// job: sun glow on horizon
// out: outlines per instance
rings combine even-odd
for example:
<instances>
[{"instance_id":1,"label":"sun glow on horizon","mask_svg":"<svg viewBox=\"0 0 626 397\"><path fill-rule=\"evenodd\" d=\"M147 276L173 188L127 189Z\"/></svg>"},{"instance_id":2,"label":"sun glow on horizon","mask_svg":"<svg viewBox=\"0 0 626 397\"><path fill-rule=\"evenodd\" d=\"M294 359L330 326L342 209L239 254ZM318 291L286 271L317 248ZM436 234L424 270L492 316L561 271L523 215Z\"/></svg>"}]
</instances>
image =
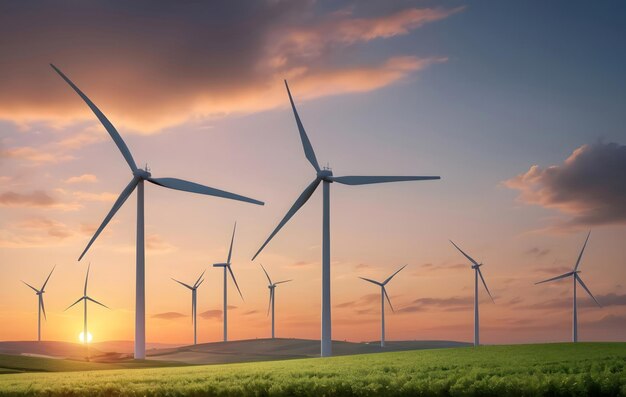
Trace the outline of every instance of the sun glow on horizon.
<instances>
[{"instance_id":1,"label":"sun glow on horizon","mask_svg":"<svg viewBox=\"0 0 626 397\"><path fill-rule=\"evenodd\" d=\"M80 332L79 337L79 339L81 343L85 343L84 332ZM88 343L92 342L93 338L92 334L89 332L87 332L87 343Z\"/></svg>"}]
</instances>

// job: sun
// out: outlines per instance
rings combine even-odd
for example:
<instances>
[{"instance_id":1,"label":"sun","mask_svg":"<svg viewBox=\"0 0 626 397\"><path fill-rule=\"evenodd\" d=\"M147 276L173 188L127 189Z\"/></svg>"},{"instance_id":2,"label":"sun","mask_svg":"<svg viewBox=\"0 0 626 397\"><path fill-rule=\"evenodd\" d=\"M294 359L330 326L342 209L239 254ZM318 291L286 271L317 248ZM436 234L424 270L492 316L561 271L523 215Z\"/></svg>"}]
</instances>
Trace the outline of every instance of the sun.
<instances>
[{"instance_id":1,"label":"sun","mask_svg":"<svg viewBox=\"0 0 626 397\"><path fill-rule=\"evenodd\" d=\"M84 332L81 332L79 335L79 339L81 343L85 343ZM87 343L93 342L92 341L93 337L91 333L89 331L87 334Z\"/></svg>"}]
</instances>

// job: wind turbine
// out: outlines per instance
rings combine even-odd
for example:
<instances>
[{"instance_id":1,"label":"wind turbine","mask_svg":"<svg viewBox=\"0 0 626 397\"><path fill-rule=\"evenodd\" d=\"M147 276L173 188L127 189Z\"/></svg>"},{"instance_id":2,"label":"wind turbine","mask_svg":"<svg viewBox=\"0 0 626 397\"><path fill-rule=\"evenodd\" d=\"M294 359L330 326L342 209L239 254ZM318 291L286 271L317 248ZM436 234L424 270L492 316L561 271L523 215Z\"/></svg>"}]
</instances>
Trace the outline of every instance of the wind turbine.
<instances>
[{"instance_id":1,"label":"wind turbine","mask_svg":"<svg viewBox=\"0 0 626 397\"><path fill-rule=\"evenodd\" d=\"M269 299L268 312L268 316L271 308L272 320L272 331L271 335L273 340L275 337L275 290L276 286L280 284L285 283L292 281L291 279L277 282L273 283L263 265L260 265L267 278L269 283L268 288L270 292Z\"/></svg>"},{"instance_id":2,"label":"wind turbine","mask_svg":"<svg viewBox=\"0 0 626 397\"><path fill-rule=\"evenodd\" d=\"M111 309L103 304L95 300L87 295L88 277L89 279L90 264L87 271L84 288L84 293L82 297L65 309L65 311L82 301L84 302L84 324L83 339L83 343L87 344L89 342L88 338L87 313L87 302L90 301L106 308Z\"/></svg>"},{"instance_id":3,"label":"wind turbine","mask_svg":"<svg viewBox=\"0 0 626 397\"><path fill-rule=\"evenodd\" d=\"M484 278L480 269L483 264L477 262L458 247L455 243L450 240L450 241L472 264L471 268L475 270L474 301L474 345L475 347L480 345L479 330L479 317L478 294L478 278L479 276L489 296L494 304L495 302L488 288Z\"/></svg>"},{"instance_id":4,"label":"wind turbine","mask_svg":"<svg viewBox=\"0 0 626 397\"><path fill-rule=\"evenodd\" d=\"M320 168L314 151L298 114L286 80L285 80L285 84L306 157L316 171L315 179L308 185L251 260L254 260L269 242L278 232L310 198L321 182L323 186L323 200L322 255L322 297L321 330L321 356L330 356L332 352L331 330L330 275L330 184L334 182L347 185L361 185L392 182L441 179L439 176L346 176L334 177L331 168Z\"/></svg>"},{"instance_id":5,"label":"wind turbine","mask_svg":"<svg viewBox=\"0 0 626 397\"><path fill-rule=\"evenodd\" d=\"M197 310L197 288L201 285L204 280L202 277L206 271L203 271L201 275L200 275L195 283L191 286L178 280L172 278L172 280L189 289L192 293L192 318L194 333L194 345L198 344L197 343L197 322L196 318Z\"/></svg>"},{"instance_id":6,"label":"wind turbine","mask_svg":"<svg viewBox=\"0 0 626 397\"><path fill-rule=\"evenodd\" d=\"M574 343L578 342L577 315L577 284L578 282L600 308L601 306L582 280L579 275L580 271L578 269L584 251L591 233L589 232L572 271L552 278L535 283L535 285L557 280L569 277L573 277L573 313L572 340Z\"/></svg>"},{"instance_id":7,"label":"wind turbine","mask_svg":"<svg viewBox=\"0 0 626 397\"><path fill-rule=\"evenodd\" d=\"M386 298L391 309L395 312L385 288L386 284L398 273L408 265L404 265L390 276L384 281L382 283L371 279L360 277L361 279L379 286L381 287L381 347L385 347L385 298Z\"/></svg>"},{"instance_id":8,"label":"wind turbine","mask_svg":"<svg viewBox=\"0 0 626 397\"><path fill-rule=\"evenodd\" d=\"M136 252L136 298L135 321L135 342L134 355L135 359L145 359L145 251L144 228L144 180L162 187L189 192L237 200L260 205L265 204L260 201L177 178L153 178L147 167L143 169L138 168L129 149L114 126L87 96L55 66L51 64L52 68L58 73L85 102L100 121L115 143L131 169L133 178L122 192L98 229L78 259L80 261L98 236L136 188L137 188L137 229Z\"/></svg>"},{"instance_id":9,"label":"wind turbine","mask_svg":"<svg viewBox=\"0 0 626 397\"><path fill-rule=\"evenodd\" d=\"M48 320L47 319L44 305L43 296L45 292L45 288L50 278L50 277L56 266L55 265L49 274L42 286L39 290L27 283L23 281L22 282L29 287L35 292L38 297L38 337L37 341L41 341L41 315L43 311L44 319Z\"/></svg>"},{"instance_id":10,"label":"wind turbine","mask_svg":"<svg viewBox=\"0 0 626 397\"><path fill-rule=\"evenodd\" d=\"M223 289L223 339L225 342L228 340L227 323L227 308L228 306L227 301L228 295L227 293L228 277L227 273L230 273L233 281L243 301L243 296L240 290L231 267L231 263L232 251L236 227L236 222L233 229L233 230L227 261L226 263L219 263L213 264L213 267L223 267L223 280L224 284Z\"/></svg>"}]
</instances>

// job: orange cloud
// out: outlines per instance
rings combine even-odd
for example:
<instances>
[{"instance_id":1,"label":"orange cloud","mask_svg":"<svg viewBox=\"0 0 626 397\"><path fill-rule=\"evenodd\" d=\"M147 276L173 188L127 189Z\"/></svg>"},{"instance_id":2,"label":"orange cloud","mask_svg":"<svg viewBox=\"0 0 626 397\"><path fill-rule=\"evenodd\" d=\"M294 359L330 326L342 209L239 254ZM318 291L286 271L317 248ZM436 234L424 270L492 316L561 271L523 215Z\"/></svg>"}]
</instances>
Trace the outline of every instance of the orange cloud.
<instances>
[{"instance_id":1,"label":"orange cloud","mask_svg":"<svg viewBox=\"0 0 626 397\"><path fill-rule=\"evenodd\" d=\"M98 180L96 176L92 174L84 174L79 176L75 176L68 178L63 181L66 184L89 183L94 183Z\"/></svg>"},{"instance_id":2,"label":"orange cloud","mask_svg":"<svg viewBox=\"0 0 626 397\"><path fill-rule=\"evenodd\" d=\"M241 7L223 5L217 14L211 1L193 7L180 6L177 20L172 20L169 6L159 1L151 3L151 19L136 20L135 15L113 3L102 5L96 14L89 6L67 8L63 6L33 8L16 6L12 11L9 25L0 28L0 35L7 38L4 54L28 51L29 58L9 58L3 63L5 79L0 82L0 118L23 124L44 119L56 124L78 119L96 120L83 102L46 64L52 60L103 110L118 128L122 126L137 132L150 133L191 120L272 109L287 103L281 80L290 77L300 100L340 94L368 92L390 85L435 63L446 61L444 57L391 56L387 58L337 66L345 48L376 39L385 39L407 34L423 25L447 18L463 8L410 8L365 18L346 12L317 14L313 4L306 2L276 5L271 2L250 4L250 14L241 15ZM10 148L8 155L42 163L71 160L68 151L102 138L103 134L77 136L58 145L61 156L27 148ZM199 11L219 17L219 24L196 19ZM191 53L195 61L187 62ZM55 49L52 59L50 48Z\"/></svg>"}]
</instances>

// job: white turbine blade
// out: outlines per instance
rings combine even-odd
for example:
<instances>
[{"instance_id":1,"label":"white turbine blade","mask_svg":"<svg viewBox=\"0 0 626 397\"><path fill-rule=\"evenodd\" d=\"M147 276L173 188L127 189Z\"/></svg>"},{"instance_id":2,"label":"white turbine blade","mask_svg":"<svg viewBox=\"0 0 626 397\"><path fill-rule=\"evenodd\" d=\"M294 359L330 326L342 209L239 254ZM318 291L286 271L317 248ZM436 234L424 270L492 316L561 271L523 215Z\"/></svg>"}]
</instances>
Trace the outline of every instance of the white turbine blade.
<instances>
[{"instance_id":1,"label":"white turbine blade","mask_svg":"<svg viewBox=\"0 0 626 397\"><path fill-rule=\"evenodd\" d=\"M306 157L318 173L320 171L320 167L315 155L315 153L301 121L295 106L287 81L285 80L285 84L294 115L300 135L304 151Z\"/></svg>"},{"instance_id":2,"label":"white turbine blade","mask_svg":"<svg viewBox=\"0 0 626 397\"><path fill-rule=\"evenodd\" d=\"M263 268L262 269L266 276L270 285L272 284L272 282L266 270L263 266L261 263L261 265L259 265Z\"/></svg>"},{"instance_id":3,"label":"white turbine blade","mask_svg":"<svg viewBox=\"0 0 626 397\"><path fill-rule=\"evenodd\" d=\"M196 288L200 285L202 277L206 271L206 269L205 269L198 278L196 282L194 283L194 287Z\"/></svg>"},{"instance_id":4,"label":"white turbine blade","mask_svg":"<svg viewBox=\"0 0 626 397\"><path fill-rule=\"evenodd\" d=\"M407 266L408 265L404 265L385 280L382 284L382 285L386 285L392 278Z\"/></svg>"},{"instance_id":5,"label":"white turbine blade","mask_svg":"<svg viewBox=\"0 0 626 397\"><path fill-rule=\"evenodd\" d=\"M308 185L295 202L284 217L253 257L252 260L254 260L265 247L278 232L291 218L309 199L315 191L317 187L321 181L321 179L317 178L309 185Z\"/></svg>"},{"instance_id":6,"label":"white turbine blade","mask_svg":"<svg viewBox=\"0 0 626 397\"><path fill-rule=\"evenodd\" d=\"M87 294L88 279L90 270L90 263L88 266L88 270L87 270L85 282L84 289L84 296L88 295Z\"/></svg>"},{"instance_id":7,"label":"white turbine blade","mask_svg":"<svg viewBox=\"0 0 626 397\"><path fill-rule=\"evenodd\" d=\"M86 297L86 299L90 301L106 308L110 310L111 309L107 306L95 300L90 297Z\"/></svg>"},{"instance_id":8,"label":"white turbine blade","mask_svg":"<svg viewBox=\"0 0 626 397\"><path fill-rule=\"evenodd\" d=\"M85 102L93 112L103 125L115 143L129 165L132 171L137 170L137 167L130 151L123 140L120 135L110 121L106 117L86 95L67 77L57 68L52 64L49 65L64 79Z\"/></svg>"},{"instance_id":9,"label":"white turbine blade","mask_svg":"<svg viewBox=\"0 0 626 397\"><path fill-rule=\"evenodd\" d=\"M278 285L284 283L286 283L294 280L290 279L287 279L289 280L285 280L274 283L274 285Z\"/></svg>"},{"instance_id":10,"label":"white turbine blade","mask_svg":"<svg viewBox=\"0 0 626 397\"><path fill-rule=\"evenodd\" d=\"M42 287L41 286L41 291L44 291L47 284L49 280L51 275L55 269L56 265L54 265L53 268L49 274L49 275L45 281Z\"/></svg>"},{"instance_id":11,"label":"white turbine blade","mask_svg":"<svg viewBox=\"0 0 626 397\"><path fill-rule=\"evenodd\" d=\"M105 218L100 226L95 233L80 256L78 260L80 261L100 234L116 213L122 206L128 198L133 191L140 180L140 178L134 177L131 181L122 192Z\"/></svg>"},{"instance_id":12,"label":"white turbine blade","mask_svg":"<svg viewBox=\"0 0 626 397\"><path fill-rule=\"evenodd\" d=\"M217 189L192 182L176 178L147 178L148 181L157 185L171 189L195 193L246 202L259 205L264 205L264 203L260 201L240 195Z\"/></svg>"},{"instance_id":13,"label":"white turbine blade","mask_svg":"<svg viewBox=\"0 0 626 397\"><path fill-rule=\"evenodd\" d=\"M462 250L452 241L450 239L450 241L467 259L471 261L474 265L479 266L479 264L472 258L468 255Z\"/></svg>"},{"instance_id":14,"label":"white turbine blade","mask_svg":"<svg viewBox=\"0 0 626 397\"><path fill-rule=\"evenodd\" d=\"M484 286L493 303L495 303L495 301L488 288L484 278L480 269L481 268L476 268Z\"/></svg>"},{"instance_id":15,"label":"white turbine blade","mask_svg":"<svg viewBox=\"0 0 626 397\"><path fill-rule=\"evenodd\" d=\"M66 308L64 311L66 311L70 308L82 301L86 297L82 297L80 298L75 302Z\"/></svg>"},{"instance_id":16,"label":"white turbine blade","mask_svg":"<svg viewBox=\"0 0 626 397\"><path fill-rule=\"evenodd\" d=\"M43 296L41 296L40 303L41 308L43 312L44 318L46 321L47 319L45 309L44 303Z\"/></svg>"},{"instance_id":17,"label":"white turbine blade","mask_svg":"<svg viewBox=\"0 0 626 397\"><path fill-rule=\"evenodd\" d=\"M348 185L362 185L384 183L395 182L410 181L431 180L435 180L442 179L438 176L341 176L339 177L330 177L331 180L338 183Z\"/></svg>"},{"instance_id":18,"label":"white turbine blade","mask_svg":"<svg viewBox=\"0 0 626 397\"><path fill-rule=\"evenodd\" d=\"M237 289L242 299L243 301L244 299L242 293L239 287L233 272L230 265L228 265L227 268Z\"/></svg>"},{"instance_id":19,"label":"white turbine blade","mask_svg":"<svg viewBox=\"0 0 626 397\"><path fill-rule=\"evenodd\" d=\"M384 295L389 305L393 312L395 312L395 311L392 305L389 297L384 286L383 285L382 290Z\"/></svg>"},{"instance_id":20,"label":"white turbine blade","mask_svg":"<svg viewBox=\"0 0 626 397\"><path fill-rule=\"evenodd\" d=\"M272 288L270 288L269 304L268 305L267 316L269 316L270 311L273 298L274 293L274 289Z\"/></svg>"},{"instance_id":21,"label":"white turbine blade","mask_svg":"<svg viewBox=\"0 0 626 397\"><path fill-rule=\"evenodd\" d=\"M40 291L38 290L34 287L22 280L23 283L29 287L38 294Z\"/></svg>"},{"instance_id":22,"label":"white turbine blade","mask_svg":"<svg viewBox=\"0 0 626 397\"><path fill-rule=\"evenodd\" d=\"M575 276L577 280L584 289L595 302L600 308L601 306L594 296L592 294L585 284L582 280L580 276L577 274L575 274Z\"/></svg>"},{"instance_id":23,"label":"white turbine blade","mask_svg":"<svg viewBox=\"0 0 626 397\"><path fill-rule=\"evenodd\" d=\"M377 285L382 287L383 285L383 284L374 280L362 277L358 277L363 280Z\"/></svg>"},{"instance_id":24,"label":"white turbine blade","mask_svg":"<svg viewBox=\"0 0 626 397\"><path fill-rule=\"evenodd\" d=\"M558 276L535 283L535 285L548 282L553 281L571 276L571 275L576 274L573 272L569 272Z\"/></svg>"},{"instance_id":25,"label":"white turbine blade","mask_svg":"<svg viewBox=\"0 0 626 397\"><path fill-rule=\"evenodd\" d=\"M574 268L574 272L577 271L578 267L579 267L582 256L587 244L591 231L589 231L584 244L577 260L576 264Z\"/></svg>"},{"instance_id":26,"label":"white turbine blade","mask_svg":"<svg viewBox=\"0 0 626 397\"><path fill-rule=\"evenodd\" d=\"M236 222L235 222L231 239L228 256L227 263L230 264L231 262L232 252L234 240L234 238L236 230Z\"/></svg>"},{"instance_id":27,"label":"white turbine blade","mask_svg":"<svg viewBox=\"0 0 626 397\"><path fill-rule=\"evenodd\" d=\"M191 290L195 289L194 288L185 283L182 282L173 278L172 279L172 280L187 288Z\"/></svg>"}]
</instances>

